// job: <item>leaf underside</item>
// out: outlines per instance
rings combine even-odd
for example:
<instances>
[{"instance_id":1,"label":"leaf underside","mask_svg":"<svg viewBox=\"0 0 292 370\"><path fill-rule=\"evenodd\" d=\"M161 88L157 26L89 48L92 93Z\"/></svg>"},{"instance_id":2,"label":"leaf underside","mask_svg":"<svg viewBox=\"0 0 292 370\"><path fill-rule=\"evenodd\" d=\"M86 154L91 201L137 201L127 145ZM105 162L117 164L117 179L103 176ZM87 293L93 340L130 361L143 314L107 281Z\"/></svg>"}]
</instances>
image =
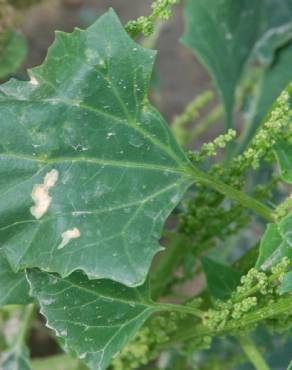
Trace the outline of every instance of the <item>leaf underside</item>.
<instances>
[{"instance_id":1,"label":"leaf underside","mask_svg":"<svg viewBox=\"0 0 292 370\"><path fill-rule=\"evenodd\" d=\"M147 283L137 288L129 288L109 280L90 280L83 274L77 272L66 278L34 270L30 270L27 274L31 287L32 294L40 303L42 314L47 318L48 326L52 328L65 340L66 346L75 352L91 369L98 370L104 369L108 366L112 359L125 345L155 309L149 297Z\"/></svg>"},{"instance_id":2,"label":"leaf underside","mask_svg":"<svg viewBox=\"0 0 292 370\"><path fill-rule=\"evenodd\" d=\"M189 174L190 164L172 136L164 120L148 102L147 93L153 66L154 52L142 48L129 38L114 12L111 10L85 31L77 29L71 34L58 33L43 65L29 71L30 81L26 82L12 80L0 87L0 241L10 263L16 270L36 267L65 276L76 270L82 270L92 279L108 278L133 287L144 281L154 254L161 248L158 242L163 224L191 182Z\"/></svg>"},{"instance_id":3,"label":"leaf underside","mask_svg":"<svg viewBox=\"0 0 292 370\"><path fill-rule=\"evenodd\" d=\"M183 43L191 49L199 58L207 69L214 80L222 97L225 108L227 119L227 126L231 127L235 88L243 70L245 64L254 46L258 36L259 30L259 20L261 12L261 2L245 0L238 1L230 0L217 1L211 0L188 0L186 3L185 14L186 30L183 39Z\"/></svg>"}]
</instances>

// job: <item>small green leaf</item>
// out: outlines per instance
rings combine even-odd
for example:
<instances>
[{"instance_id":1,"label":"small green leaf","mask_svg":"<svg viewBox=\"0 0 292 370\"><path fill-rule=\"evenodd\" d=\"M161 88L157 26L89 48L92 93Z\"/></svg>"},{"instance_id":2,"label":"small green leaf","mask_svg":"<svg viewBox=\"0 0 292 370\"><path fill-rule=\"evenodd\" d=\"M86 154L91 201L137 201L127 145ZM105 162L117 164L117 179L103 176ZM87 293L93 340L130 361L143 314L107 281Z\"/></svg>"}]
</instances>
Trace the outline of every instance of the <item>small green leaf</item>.
<instances>
[{"instance_id":1,"label":"small green leaf","mask_svg":"<svg viewBox=\"0 0 292 370\"><path fill-rule=\"evenodd\" d=\"M260 268L266 270L278 263L283 257L287 257L292 259L292 215L288 215L288 216L284 218L277 224L269 224L261 240L259 255L258 259L256 263L256 268Z\"/></svg>"},{"instance_id":2,"label":"small green leaf","mask_svg":"<svg viewBox=\"0 0 292 370\"><path fill-rule=\"evenodd\" d=\"M292 370L292 359L287 369L288 370Z\"/></svg>"},{"instance_id":3,"label":"small green leaf","mask_svg":"<svg viewBox=\"0 0 292 370\"><path fill-rule=\"evenodd\" d=\"M3 45L1 45L0 50L0 78L4 78L11 75L18 70L25 59L27 54L27 43L25 37L19 33L14 31L6 31L4 35Z\"/></svg>"},{"instance_id":4,"label":"small green leaf","mask_svg":"<svg viewBox=\"0 0 292 370\"><path fill-rule=\"evenodd\" d=\"M11 349L0 354L0 369L3 370L31 370L31 366L29 360L29 352L26 346L16 346L11 348Z\"/></svg>"},{"instance_id":5,"label":"small green leaf","mask_svg":"<svg viewBox=\"0 0 292 370\"><path fill-rule=\"evenodd\" d=\"M292 183L292 144L288 143L284 141L281 141L276 145L275 150L276 156L279 164L281 176L283 180L289 183Z\"/></svg>"},{"instance_id":6,"label":"small green leaf","mask_svg":"<svg viewBox=\"0 0 292 370\"><path fill-rule=\"evenodd\" d=\"M207 281L208 288L212 296L217 299L224 300L229 298L231 294L239 284L241 275L240 272L227 265L218 262L206 257L201 258L203 269L205 273Z\"/></svg>"},{"instance_id":7,"label":"small green leaf","mask_svg":"<svg viewBox=\"0 0 292 370\"><path fill-rule=\"evenodd\" d=\"M17 305L27 304L31 302L31 298L29 296L29 286L26 279L24 272L14 273L9 264L3 251L0 248L0 307L6 305L14 304Z\"/></svg>"},{"instance_id":8,"label":"small green leaf","mask_svg":"<svg viewBox=\"0 0 292 370\"><path fill-rule=\"evenodd\" d=\"M227 117L227 126L231 127L235 89L243 70L245 64L248 59L257 39L259 31L261 10L262 5L260 1L240 0L242 1L226 0L221 1L213 0L186 0L185 15L186 29L183 41L200 59L209 71L218 88L223 100Z\"/></svg>"},{"instance_id":9,"label":"small green leaf","mask_svg":"<svg viewBox=\"0 0 292 370\"><path fill-rule=\"evenodd\" d=\"M279 290L281 294L290 293L292 293L292 272L288 272L284 277L280 287Z\"/></svg>"},{"instance_id":10,"label":"small green leaf","mask_svg":"<svg viewBox=\"0 0 292 370\"><path fill-rule=\"evenodd\" d=\"M66 345L78 354L92 370L105 369L109 364L114 355L119 352L134 335L144 322L156 309L149 297L148 284L135 288L129 288L109 280L90 280L83 274L77 272L66 278L62 278L43 272L33 270L28 272L28 279L31 285L32 295L40 301L41 311L48 321L48 325L56 331L57 335L64 338Z\"/></svg>"},{"instance_id":11,"label":"small green leaf","mask_svg":"<svg viewBox=\"0 0 292 370\"><path fill-rule=\"evenodd\" d=\"M292 78L291 60L292 58L292 45L290 42L290 45L280 50L277 54L273 64L264 72L257 90L257 95L255 99L255 104L253 116L250 126L246 135L245 142L246 143L251 139L264 118L269 112L273 103L274 103L280 94L287 86L291 82Z\"/></svg>"},{"instance_id":12,"label":"small green leaf","mask_svg":"<svg viewBox=\"0 0 292 370\"><path fill-rule=\"evenodd\" d=\"M0 238L10 264L16 269L38 267L49 272L56 272L66 277L75 270L82 270L92 278L108 278L130 286L136 286L144 281L153 257L161 248L158 242L164 222L192 181L189 175L190 163L175 141L162 117L148 102L147 93L153 66L154 52L142 48L128 36L114 12L110 11L85 31L77 29L70 35L59 32L44 64L30 71L31 82L10 81L0 87L0 160Z\"/></svg>"}]
</instances>

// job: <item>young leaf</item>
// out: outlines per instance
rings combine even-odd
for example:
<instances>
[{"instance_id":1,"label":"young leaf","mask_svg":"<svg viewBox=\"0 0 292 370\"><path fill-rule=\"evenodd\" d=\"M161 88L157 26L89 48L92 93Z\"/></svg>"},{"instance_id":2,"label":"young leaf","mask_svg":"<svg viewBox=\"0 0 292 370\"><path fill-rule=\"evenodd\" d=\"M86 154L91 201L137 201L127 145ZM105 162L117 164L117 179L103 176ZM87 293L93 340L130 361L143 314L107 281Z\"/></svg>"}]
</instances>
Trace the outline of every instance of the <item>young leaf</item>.
<instances>
[{"instance_id":1,"label":"young leaf","mask_svg":"<svg viewBox=\"0 0 292 370\"><path fill-rule=\"evenodd\" d=\"M225 108L227 119L227 126L230 127L232 123L232 113L233 109L235 88L243 70L245 64L250 54L257 39L260 24L259 20L261 12L261 2L245 0L238 1L230 0L217 1L211 0L187 0L185 8L186 31L182 41L199 57L206 67L214 80L222 97Z\"/></svg>"},{"instance_id":2,"label":"young leaf","mask_svg":"<svg viewBox=\"0 0 292 370\"><path fill-rule=\"evenodd\" d=\"M22 272L17 273L13 272L9 264L3 251L0 248L0 307L5 305L14 304L19 305L31 303L31 299L29 295L29 287L24 273Z\"/></svg>"},{"instance_id":3,"label":"young leaf","mask_svg":"<svg viewBox=\"0 0 292 370\"><path fill-rule=\"evenodd\" d=\"M292 292L292 272L288 272L284 277L280 287L279 290L281 294L290 293Z\"/></svg>"},{"instance_id":4,"label":"young leaf","mask_svg":"<svg viewBox=\"0 0 292 370\"><path fill-rule=\"evenodd\" d=\"M144 281L154 254L161 248L158 242L163 224L191 182L187 174L190 164L172 136L164 120L147 100L147 91L153 65L154 52L142 48L127 35L115 13L111 10L85 31L77 29L71 34L59 33L43 65L30 71L30 82L11 81L0 88L1 135L0 140L0 238L10 263L16 269L35 267L67 276L74 270L82 270L91 278L109 278L133 287Z\"/></svg>"},{"instance_id":5,"label":"young leaf","mask_svg":"<svg viewBox=\"0 0 292 370\"><path fill-rule=\"evenodd\" d=\"M239 284L241 275L240 272L227 265L217 262L211 259L206 257L202 257L201 260L203 269L205 273L207 281L208 288L212 296L216 299L224 300L229 298L231 294Z\"/></svg>"},{"instance_id":6,"label":"young leaf","mask_svg":"<svg viewBox=\"0 0 292 370\"><path fill-rule=\"evenodd\" d=\"M245 136L244 145L241 146L242 150L253 136L262 121L268 113L272 105L280 94L286 87L292 79L291 61L292 55L292 43L290 45L284 48L277 53L277 57L274 62L263 74L257 91L257 95L255 99L255 104L252 121Z\"/></svg>"},{"instance_id":7,"label":"young leaf","mask_svg":"<svg viewBox=\"0 0 292 370\"><path fill-rule=\"evenodd\" d=\"M289 183L292 183L292 144L288 143L284 141L281 141L276 145L275 150L276 156L279 164L281 176L283 180Z\"/></svg>"},{"instance_id":8,"label":"young leaf","mask_svg":"<svg viewBox=\"0 0 292 370\"><path fill-rule=\"evenodd\" d=\"M32 290L32 295L40 301L41 311L48 321L48 325L56 331L57 335L63 337L69 349L73 349L78 355L93 370L100 370L106 368L115 354L129 341L148 317L156 310L148 295L148 284L135 288L129 288L109 280L90 280L83 274L77 272L66 278L62 278L43 272L32 270L27 274Z\"/></svg>"},{"instance_id":9,"label":"young leaf","mask_svg":"<svg viewBox=\"0 0 292 370\"><path fill-rule=\"evenodd\" d=\"M283 257L287 257L292 258L292 215L289 215L284 218L277 224L269 224L263 236L261 241L259 255L258 259L256 263L256 268L260 268L265 270L271 267L279 262Z\"/></svg>"},{"instance_id":10,"label":"young leaf","mask_svg":"<svg viewBox=\"0 0 292 370\"><path fill-rule=\"evenodd\" d=\"M16 346L0 354L0 369L3 370L31 370L31 368L29 360L29 352L26 346L20 346L16 345Z\"/></svg>"}]
</instances>

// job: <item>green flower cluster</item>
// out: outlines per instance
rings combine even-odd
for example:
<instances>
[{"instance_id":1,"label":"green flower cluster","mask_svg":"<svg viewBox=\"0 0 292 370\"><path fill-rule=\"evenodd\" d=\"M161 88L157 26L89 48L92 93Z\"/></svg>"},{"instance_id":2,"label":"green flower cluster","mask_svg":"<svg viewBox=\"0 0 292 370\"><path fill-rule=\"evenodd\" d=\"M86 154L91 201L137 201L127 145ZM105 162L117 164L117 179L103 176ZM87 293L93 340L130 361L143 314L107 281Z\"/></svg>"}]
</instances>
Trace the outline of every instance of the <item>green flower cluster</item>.
<instances>
[{"instance_id":1,"label":"green flower cluster","mask_svg":"<svg viewBox=\"0 0 292 370\"><path fill-rule=\"evenodd\" d=\"M196 163L200 163L207 157L215 157L217 154L219 149L223 149L226 148L227 144L233 140L236 136L236 131L232 129L230 129L224 134L220 135L214 139L214 141L207 143L203 144L199 152L195 153L190 153L191 159L193 161Z\"/></svg>"},{"instance_id":2,"label":"green flower cluster","mask_svg":"<svg viewBox=\"0 0 292 370\"><path fill-rule=\"evenodd\" d=\"M171 6L178 4L180 0L155 0L152 5L152 13L148 17L142 16L135 20L130 21L126 24L125 28L128 33L133 37L141 33L146 37L151 35L154 31L155 22L159 19L162 20L168 20L172 14L171 10Z\"/></svg>"},{"instance_id":3,"label":"green flower cluster","mask_svg":"<svg viewBox=\"0 0 292 370\"><path fill-rule=\"evenodd\" d=\"M286 216L290 213L292 213L292 192L276 209L276 215L278 220L279 220Z\"/></svg>"},{"instance_id":4,"label":"green flower cluster","mask_svg":"<svg viewBox=\"0 0 292 370\"><path fill-rule=\"evenodd\" d=\"M284 276L287 272L291 264L290 260L285 256L277 265L272 268L270 273L259 271L253 268L244 276L241 279L241 283L236 290L227 301L221 301L219 300L214 303L214 308L208 310L203 320L204 325L214 330L222 331L230 321L242 319L244 315L263 303L267 304L278 299L279 295L277 290Z\"/></svg>"},{"instance_id":5,"label":"green flower cluster","mask_svg":"<svg viewBox=\"0 0 292 370\"><path fill-rule=\"evenodd\" d=\"M249 168L258 169L261 159L269 159L269 155L272 151L275 144L286 134L287 130L291 129L292 119L292 110L290 106L290 97L288 91L283 91L277 100L274 108L266 121L258 131L254 137L246 151L241 155L235 158L232 166L234 171L236 170L242 172Z\"/></svg>"},{"instance_id":6,"label":"green flower cluster","mask_svg":"<svg viewBox=\"0 0 292 370\"><path fill-rule=\"evenodd\" d=\"M167 342L169 338L168 334L174 332L177 328L175 321L177 318L176 314L169 314L166 316L158 316L151 318L147 324L139 330L135 337L128 345L124 347L122 351L113 361L110 370L130 370L139 368L148 363L159 355L158 345Z\"/></svg>"},{"instance_id":7,"label":"green flower cluster","mask_svg":"<svg viewBox=\"0 0 292 370\"><path fill-rule=\"evenodd\" d=\"M206 189L206 187L198 184L194 193L190 199L185 204L179 220L179 231L191 237L193 237L197 245L202 245L202 241L206 249L210 247L210 243L214 245L214 238L224 240L229 236L233 235L246 226L249 220L244 208L235 202L226 201L225 197L213 190ZM287 141L287 132L290 132L292 112L289 102L290 97L287 91L284 91L277 100L275 107L269 115L267 120L257 132L246 151L234 158L228 165L220 163L213 165L209 171L209 175L239 190L243 188L245 181L244 177L247 171L251 168L257 169L261 160L265 159L269 160L273 152L273 148L277 141L284 138ZM212 142L203 145L200 151L189 153L189 157L192 162L197 165L202 162L207 157L216 156L218 149L225 148L227 143L234 139L235 135L235 130L230 130L225 134L221 135ZM257 186L254 190L254 195L257 200L269 199L273 190L278 185L278 178L273 177L271 181L264 185ZM284 215L291 210L292 201L289 197L277 210L279 217ZM208 222L204 222L207 218Z\"/></svg>"}]
</instances>

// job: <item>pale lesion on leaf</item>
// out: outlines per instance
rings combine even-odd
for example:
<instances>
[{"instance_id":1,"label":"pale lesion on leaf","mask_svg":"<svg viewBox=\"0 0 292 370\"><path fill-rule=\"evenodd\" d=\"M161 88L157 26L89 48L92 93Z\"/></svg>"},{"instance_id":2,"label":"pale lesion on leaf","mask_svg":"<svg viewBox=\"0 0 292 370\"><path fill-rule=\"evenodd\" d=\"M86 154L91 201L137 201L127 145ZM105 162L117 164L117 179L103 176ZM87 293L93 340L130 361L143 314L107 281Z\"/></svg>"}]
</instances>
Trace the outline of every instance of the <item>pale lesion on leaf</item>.
<instances>
[{"instance_id":1,"label":"pale lesion on leaf","mask_svg":"<svg viewBox=\"0 0 292 370\"><path fill-rule=\"evenodd\" d=\"M68 230L62 233L62 241L58 247L58 249L61 249L65 247L70 241L74 239L78 239L81 235L81 233L79 229L75 227L75 228Z\"/></svg>"},{"instance_id":2,"label":"pale lesion on leaf","mask_svg":"<svg viewBox=\"0 0 292 370\"><path fill-rule=\"evenodd\" d=\"M49 208L52 201L52 198L49 194L50 189L54 187L59 177L59 173L55 168L45 175L43 184L36 184L33 188L31 196L35 204L30 209L31 214L37 219L42 218Z\"/></svg>"}]
</instances>

